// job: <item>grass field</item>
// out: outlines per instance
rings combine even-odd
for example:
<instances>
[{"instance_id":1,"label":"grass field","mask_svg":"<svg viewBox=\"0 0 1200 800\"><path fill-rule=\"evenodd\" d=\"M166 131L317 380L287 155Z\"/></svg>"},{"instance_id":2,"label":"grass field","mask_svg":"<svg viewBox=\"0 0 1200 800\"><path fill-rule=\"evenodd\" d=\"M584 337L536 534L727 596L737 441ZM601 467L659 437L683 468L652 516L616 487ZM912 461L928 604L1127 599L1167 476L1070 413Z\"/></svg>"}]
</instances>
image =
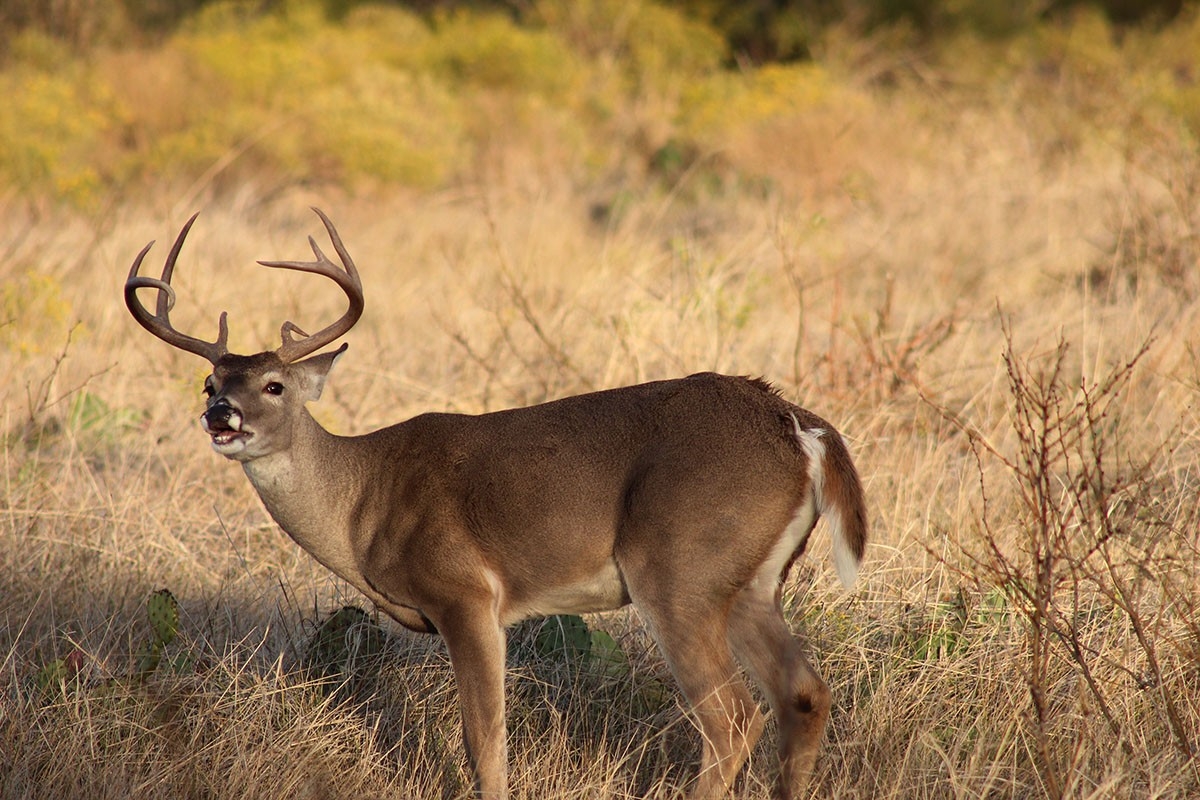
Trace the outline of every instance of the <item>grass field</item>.
<instances>
[{"instance_id":1,"label":"grass field","mask_svg":"<svg viewBox=\"0 0 1200 800\"><path fill-rule=\"evenodd\" d=\"M237 168L89 189L85 203L14 189L0 195L0 390L3 394L0 542L0 798L458 797L470 793L448 660L442 645L371 616L342 628L324 622L341 606L367 603L309 559L272 524L238 468L213 454L198 426L204 363L147 336L123 309L120 289L133 256L150 239L153 270L188 214L202 212L179 262L177 327L210 338L220 310L229 310L233 350L274 348L282 320L321 327L345 302L323 281L260 269L253 260L306 258L305 235L323 236L310 204L332 216L363 275L368 307L314 414L333 431L355 434L429 410L483 411L703 370L763 376L846 433L867 487L873 538L856 590L844 593L833 574L822 528L785 587L789 615L834 692L835 709L811 793L836 798L1196 798L1200 793L1200 164L1195 93L1161 88L1171 70L1146 67L1155 43L1094 46L1082 22L1056 62L1018 53L1003 69L947 52L925 61L875 43L829 41L820 100L797 109L734 96L725 121L695 113L686 148L664 105L687 89L659 87L613 113L610 130L638 129L606 150L562 144L566 123L538 138L464 135L471 167L409 189L315 177L282 181L279 165L233 155ZM700 746L667 671L634 612L590 617L591 647L559 647L535 624L512 631L508 684L511 781L517 797L675 797L693 772ZM735 794L768 796L774 732L769 730ZM521 125L539 131L559 114L550 89L543 102L520 107ZM147 598L165 587L178 602L164 629L147 616ZM491 92L474 125L506 118L509 93ZM757 73L762 99L786 74Z\"/></svg>"}]
</instances>

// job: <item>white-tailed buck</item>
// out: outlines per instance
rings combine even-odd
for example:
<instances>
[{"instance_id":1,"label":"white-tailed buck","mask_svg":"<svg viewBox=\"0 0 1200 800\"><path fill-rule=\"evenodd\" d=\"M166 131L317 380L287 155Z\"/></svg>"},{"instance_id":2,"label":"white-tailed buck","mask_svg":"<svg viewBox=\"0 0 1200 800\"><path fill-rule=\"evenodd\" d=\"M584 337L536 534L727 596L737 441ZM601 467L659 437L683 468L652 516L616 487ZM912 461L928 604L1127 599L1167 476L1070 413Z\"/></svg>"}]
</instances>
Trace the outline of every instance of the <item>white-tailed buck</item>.
<instances>
[{"instance_id":1,"label":"white-tailed buck","mask_svg":"<svg viewBox=\"0 0 1200 800\"><path fill-rule=\"evenodd\" d=\"M362 282L331 221L317 209L344 268L333 264L310 237L314 262L259 262L266 266L317 273L333 280L350 299L345 316L311 336L285 321L278 350L246 356L228 352L225 313L214 343L179 333L170 323L172 271L194 217L181 229L159 279L138 275L149 245L134 260L124 291L129 312L157 338L212 362L202 423L217 453L239 462L273 518L304 549L409 630L440 633L446 641L459 693L466 748L481 797L507 797L504 677L506 626L531 616L610 610L632 602L648 625L691 706L703 739L702 763L691 797L724 796L762 731L765 719L738 674L735 658L763 690L779 723L779 797L794 797L808 780L830 709L830 690L803 655L781 612L781 583L821 516L833 538L833 558L842 582L850 586L867 542L862 486L841 436L823 419L785 400L763 381L708 373L591 393L528 407L477 415L429 413L362 436L328 434L309 414L304 404L319 398L328 373L345 348L305 358L349 331L364 309ZM156 311L149 312L136 296L139 288L157 289Z\"/></svg>"}]
</instances>

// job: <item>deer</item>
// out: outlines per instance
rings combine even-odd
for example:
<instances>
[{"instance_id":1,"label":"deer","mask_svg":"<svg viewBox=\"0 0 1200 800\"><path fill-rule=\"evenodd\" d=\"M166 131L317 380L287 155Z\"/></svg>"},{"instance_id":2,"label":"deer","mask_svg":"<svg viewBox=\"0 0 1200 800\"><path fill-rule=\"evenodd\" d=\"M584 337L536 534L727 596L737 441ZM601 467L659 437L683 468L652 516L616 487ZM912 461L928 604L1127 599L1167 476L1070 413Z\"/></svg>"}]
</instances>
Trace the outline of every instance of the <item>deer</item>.
<instances>
[{"instance_id":1,"label":"deer","mask_svg":"<svg viewBox=\"0 0 1200 800\"><path fill-rule=\"evenodd\" d=\"M314 207L342 264L336 266L309 236L314 261L259 261L265 267L313 273L332 280L349 298L345 315L312 335L285 320L277 349L246 356L229 352L227 314L221 313L215 342L178 332L168 318L176 299L171 282L177 259L197 214L181 228L158 279L139 274L153 240L136 255L123 290L127 308L139 324L163 342L211 362L201 423L215 453L239 463L273 520L304 550L407 630L440 634L447 648L460 707L464 746L477 797L498 800L508 796L505 696L506 628L538 615L600 613L632 604L655 641L687 702L702 739L699 773L688 783L692 800L726 797L764 730L766 717L741 677L742 670L760 687L778 726L776 797L794 798L808 785L831 709L832 692L808 660L783 614L782 585L821 517L830 531L835 570L846 588L853 586L869 535L863 487L843 437L827 421L791 402L763 379L704 373L581 394L530 406L479 414L427 413L359 436L331 434L312 417L305 404L319 400L330 371L349 345L313 355L349 332L364 311L364 293L359 273L330 218ZM137 295L141 289L157 290L153 314Z\"/></svg>"}]
</instances>

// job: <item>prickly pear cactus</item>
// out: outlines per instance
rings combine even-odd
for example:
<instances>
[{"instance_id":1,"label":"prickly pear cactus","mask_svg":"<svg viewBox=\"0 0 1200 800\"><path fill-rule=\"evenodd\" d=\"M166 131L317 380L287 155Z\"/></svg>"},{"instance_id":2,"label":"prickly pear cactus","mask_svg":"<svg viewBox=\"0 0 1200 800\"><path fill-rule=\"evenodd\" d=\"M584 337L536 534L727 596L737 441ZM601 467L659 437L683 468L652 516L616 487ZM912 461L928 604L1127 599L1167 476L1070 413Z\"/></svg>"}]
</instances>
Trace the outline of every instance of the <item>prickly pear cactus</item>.
<instances>
[{"instance_id":1,"label":"prickly pear cactus","mask_svg":"<svg viewBox=\"0 0 1200 800\"><path fill-rule=\"evenodd\" d=\"M176 639L178 634L180 618L179 606L177 601L168 589L163 589L151 594L147 600L147 613L151 625L152 635L148 646L138 654L136 672L137 677L145 678L157 670L162 660L164 648Z\"/></svg>"},{"instance_id":2,"label":"prickly pear cactus","mask_svg":"<svg viewBox=\"0 0 1200 800\"><path fill-rule=\"evenodd\" d=\"M343 676L365 662L379 658L385 650L385 633L362 609L352 606L346 606L327 617L318 627L308 646L304 661L319 677L328 678Z\"/></svg>"},{"instance_id":3,"label":"prickly pear cactus","mask_svg":"<svg viewBox=\"0 0 1200 800\"><path fill-rule=\"evenodd\" d=\"M544 658L562 659L573 662L584 659L591 651L591 633L585 620L577 615L555 615L545 619L536 637L536 648L539 655Z\"/></svg>"},{"instance_id":4,"label":"prickly pear cactus","mask_svg":"<svg viewBox=\"0 0 1200 800\"><path fill-rule=\"evenodd\" d=\"M160 648L169 644L175 639L178 633L180 615L178 602L168 589L162 589L150 595L147 601L147 611L154 635L154 644Z\"/></svg>"},{"instance_id":5,"label":"prickly pear cactus","mask_svg":"<svg viewBox=\"0 0 1200 800\"><path fill-rule=\"evenodd\" d=\"M80 684L87 657L79 648L73 648L65 658L60 658L44 665L35 677L35 685L40 693L44 696L60 694L67 690Z\"/></svg>"}]
</instances>

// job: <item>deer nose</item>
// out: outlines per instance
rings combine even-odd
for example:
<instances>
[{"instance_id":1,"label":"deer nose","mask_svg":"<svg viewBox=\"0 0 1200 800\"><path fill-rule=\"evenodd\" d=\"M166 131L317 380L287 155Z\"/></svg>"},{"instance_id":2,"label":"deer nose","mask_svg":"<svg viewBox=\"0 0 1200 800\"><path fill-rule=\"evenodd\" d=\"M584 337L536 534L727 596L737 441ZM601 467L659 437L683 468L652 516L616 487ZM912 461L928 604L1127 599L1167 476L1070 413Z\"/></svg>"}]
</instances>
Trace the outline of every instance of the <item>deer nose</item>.
<instances>
[{"instance_id":1,"label":"deer nose","mask_svg":"<svg viewBox=\"0 0 1200 800\"><path fill-rule=\"evenodd\" d=\"M237 430L241 421L240 413L229 401L223 398L219 398L202 414L202 423L206 430Z\"/></svg>"}]
</instances>

